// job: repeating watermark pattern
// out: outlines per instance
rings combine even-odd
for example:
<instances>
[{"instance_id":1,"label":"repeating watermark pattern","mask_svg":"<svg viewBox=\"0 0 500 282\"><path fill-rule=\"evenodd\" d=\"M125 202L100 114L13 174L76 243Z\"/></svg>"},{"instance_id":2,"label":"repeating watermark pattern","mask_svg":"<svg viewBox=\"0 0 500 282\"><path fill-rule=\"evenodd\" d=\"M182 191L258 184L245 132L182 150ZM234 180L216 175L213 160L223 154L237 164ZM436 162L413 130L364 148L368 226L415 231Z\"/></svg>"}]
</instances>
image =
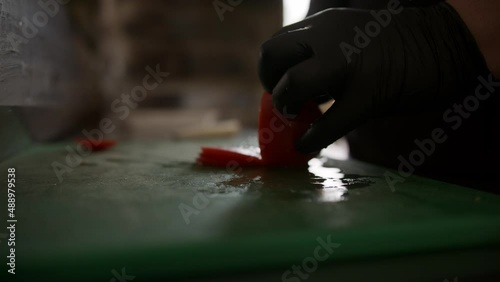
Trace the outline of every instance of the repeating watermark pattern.
<instances>
[{"instance_id":1,"label":"repeating watermark pattern","mask_svg":"<svg viewBox=\"0 0 500 282\"><path fill-rule=\"evenodd\" d=\"M201 191L194 194L191 203L179 203L178 208L186 225L189 225L191 222L191 217L194 215L199 215L202 211L208 207L212 199L217 195L207 191ZM243 168L238 161L232 160L227 162L225 169L225 172L230 175L235 174L239 174L243 172ZM212 180L216 181L219 179L214 171L209 172L209 176ZM243 147L250 147L250 137L241 143Z\"/></svg>"},{"instance_id":2,"label":"repeating watermark pattern","mask_svg":"<svg viewBox=\"0 0 500 282\"><path fill-rule=\"evenodd\" d=\"M154 69L148 66L144 69L149 73L143 77L142 84L134 87L129 94L122 93L120 98L115 99L111 104L111 112L117 115L117 118L122 121L128 118L132 109L137 108L138 104L146 99L149 92L157 88L171 74L168 72L162 72L159 65ZM57 161L52 162L52 168L60 183L64 180L63 176L67 173L71 173L83 160L83 158L91 154L92 149L80 143L75 146L66 146L67 153L64 164ZM91 130L82 130L82 135L96 147L104 141L104 136L112 133L116 128L114 121L109 117L105 117L99 121L99 127Z\"/></svg>"},{"instance_id":3,"label":"repeating watermark pattern","mask_svg":"<svg viewBox=\"0 0 500 282\"><path fill-rule=\"evenodd\" d=\"M109 282L124 282L131 281L135 279L135 276L129 275L126 272L126 268L124 267L121 269L121 273L114 269L110 272L113 274L113 278L110 279Z\"/></svg>"},{"instance_id":4,"label":"repeating watermark pattern","mask_svg":"<svg viewBox=\"0 0 500 282\"><path fill-rule=\"evenodd\" d=\"M320 237L315 238L318 244L319 245L314 248L312 256L303 259L300 265L292 265L292 267L284 272L281 277L281 281L286 282L298 282L309 279L312 273L314 273L319 268L319 263L325 261L332 255L335 250L342 245L340 243L336 243L331 241L331 235L327 235L326 240Z\"/></svg>"},{"instance_id":5,"label":"repeating watermark pattern","mask_svg":"<svg viewBox=\"0 0 500 282\"><path fill-rule=\"evenodd\" d=\"M207 208L210 203L210 198L214 197L214 194L201 192L198 192L193 196L192 201L192 205L181 203L178 206L180 212L183 218L184 222L188 225L192 222L191 221L190 217L194 215L199 215L202 210L206 208ZM211 176L212 177L214 177L213 172Z\"/></svg>"},{"instance_id":6,"label":"repeating watermark pattern","mask_svg":"<svg viewBox=\"0 0 500 282\"><path fill-rule=\"evenodd\" d=\"M434 154L439 144L443 144L448 138L447 131L441 127L437 127L431 131L430 137L422 140L416 139L414 141L416 148L409 153L406 158L402 155L398 156L399 163L398 167L397 174L389 171L384 172L385 180L394 193L396 184L404 182L408 177L412 176L417 168L422 165L430 156ZM443 114L443 121L450 126L451 130L456 131L462 126L463 122L471 116L479 108L480 104L489 98L500 86L500 82L495 80L491 73L487 78L480 76L478 78L479 84L476 86L474 94L465 97L461 103L456 103L451 107L446 110Z\"/></svg>"},{"instance_id":7,"label":"repeating watermark pattern","mask_svg":"<svg viewBox=\"0 0 500 282\"><path fill-rule=\"evenodd\" d=\"M225 18L224 17L224 13L229 12L233 12L235 8L236 7L243 3L243 0L213 0L212 4L218 16L220 21L223 22Z\"/></svg>"},{"instance_id":8,"label":"repeating watermark pattern","mask_svg":"<svg viewBox=\"0 0 500 282\"><path fill-rule=\"evenodd\" d=\"M9 32L6 37L6 41L10 44L10 50L19 50L20 45L27 44L30 40L34 38L39 34L40 30L47 26L49 23L51 18L54 18L60 11L62 5L66 5L72 0L39 0L37 3L40 8L40 10L34 13L30 20L27 16L23 16L18 24L21 34L18 34L14 32ZM6 48L4 45L2 49Z\"/></svg>"},{"instance_id":9,"label":"repeating watermark pattern","mask_svg":"<svg viewBox=\"0 0 500 282\"><path fill-rule=\"evenodd\" d=\"M364 30L357 26L354 27L355 35L353 39L353 45L346 42L341 42L339 46L346 59L348 64L351 63L352 59L351 56L355 54L359 55L363 49L367 47L371 42L372 39L378 36L381 32L382 28L386 28L390 24L392 20L392 16L401 13L404 9L399 0L392 0L388 2L387 9L378 11L372 10L370 12L374 20L367 22L364 27Z\"/></svg>"},{"instance_id":10,"label":"repeating watermark pattern","mask_svg":"<svg viewBox=\"0 0 500 282\"><path fill-rule=\"evenodd\" d=\"M265 148L265 146L271 143L275 137L275 134L279 133L286 129L287 124L291 123L286 118L292 119L296 117L296 115L288 114L285 106L284 114L280 114L276 109L273 109L274 117L270 119L269 127L260 128L258 131L259 140L261 149ZM188 226L191 222L191 217L194 215L199 215L201 211L205 209L209 206L211 198L215 196L213 193L203 192L197 192L193 197L191 203L180 203L178 207L184 221ZM226 163L225 169L227 174L242 174L243 168L239 162L235 160L231 160ZM240 147L245 148L252 147L254 137L249 137L240 143ZM216 180L216 175L214 172L210 172L210 178ZM253 158L250 155L249 158Z\"/></svg>"}]
</instances>

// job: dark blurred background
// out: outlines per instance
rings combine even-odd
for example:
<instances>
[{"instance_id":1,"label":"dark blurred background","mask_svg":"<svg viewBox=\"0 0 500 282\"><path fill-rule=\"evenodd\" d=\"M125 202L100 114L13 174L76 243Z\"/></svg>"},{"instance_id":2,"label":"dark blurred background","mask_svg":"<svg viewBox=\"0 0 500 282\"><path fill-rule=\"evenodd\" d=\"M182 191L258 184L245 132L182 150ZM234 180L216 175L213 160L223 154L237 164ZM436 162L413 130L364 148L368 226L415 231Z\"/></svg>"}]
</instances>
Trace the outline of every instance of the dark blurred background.
<instances>
[{"instance_id":1,"label":"dark blurred background","mask_svg":"<svg viewBox=\"0 0 500 282\"><path fill-rule=\"evenodd\" d=\"M216 135L234 134L242 128L256 126L259 100L262 90L257 77L257 65L260 45L287 21L300 20L307 12L309 1L255 0L250 1L112 0L108 1L88 0L43 0L39 2L24 0L0 0L1 19L0 32L0 103L6 124L2 128L2 142L19 144L20 139L12 136L14 121L22 123L30 137L37 141L53 141L80 135L82 130L96 128L103 117L110 117L118 127L109 136L125 138L155 138L196 136L198 128L213 128ZM147 93L145 100L139 102L137 108L130 107L130 114L123 118L118 118L126 112L113 112L113 102L142 84L148 67L171 73L160 85Z\"/></svg>"}]
</instances>

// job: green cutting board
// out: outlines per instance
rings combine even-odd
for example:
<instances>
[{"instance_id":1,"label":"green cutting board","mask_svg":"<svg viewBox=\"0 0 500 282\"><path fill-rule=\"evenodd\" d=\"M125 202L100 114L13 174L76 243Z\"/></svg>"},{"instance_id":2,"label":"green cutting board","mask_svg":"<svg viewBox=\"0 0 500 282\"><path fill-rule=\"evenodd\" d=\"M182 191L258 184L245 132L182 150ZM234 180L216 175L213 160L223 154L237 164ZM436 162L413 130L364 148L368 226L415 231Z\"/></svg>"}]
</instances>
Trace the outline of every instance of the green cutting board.
<instances>
[{"instance_id":1,"label":"green cutting board","mask_svg":"<svg viewBox=\"0 0 500 282\"><path fill-rule=\"evenodd\" d=\"M67 145L74 149L74 144L38 145L1 164L4 188L0 192L2 224L7 226L7 167L16 168L16 275L8 274L6 264L6 230L0 231L1 267L1 281L132 281L162 281L209 278L215 281L233 281L247 277L249 281L302 281L292 274L286 275L293 265L313 264L314 252L319 246L327 257L322 261L317 260L315 270L307 273L307 281L348 281L363 280L369 275L371 281L441 281L474 277L481 274L496 275L499 268L498 259L500 240L500 200L499 196L415 176L391 188L384 177L386 169L355 161L328 161L324 168L284 169L244 168L235 171L198 166L193 163L201 145L237 145L256 138L252 135L229 139L205 141L123 142L108 151L92 153L62 175L62 183L54 171L53 164L66 165ZM319 241L331 241L334 246L330 254ZM120 277L123 271L129 280Z\"/></svg>"}]
</instances>

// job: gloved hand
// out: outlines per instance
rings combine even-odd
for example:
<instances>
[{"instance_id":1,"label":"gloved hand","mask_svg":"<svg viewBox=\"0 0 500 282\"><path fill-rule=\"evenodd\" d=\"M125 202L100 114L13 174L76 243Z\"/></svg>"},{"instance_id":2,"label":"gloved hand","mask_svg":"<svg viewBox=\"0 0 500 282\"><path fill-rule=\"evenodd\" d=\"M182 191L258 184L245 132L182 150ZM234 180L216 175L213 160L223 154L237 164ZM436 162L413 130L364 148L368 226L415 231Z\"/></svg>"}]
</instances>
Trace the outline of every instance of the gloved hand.
<instances>
[{"instance_id":1,"label":"gloved hand","mask_svg":"<svg viewBox=\"0 0 500 282\"><path fill-rule=\"evenodd\" d=\"M264 88L272 93L274 106L286 116L296 114L307 100L323 101L333 98L335 103L297 142L298 150L305 153L318 151L372 118L415 111L425 111L457 96L462 88L476 81L478 73L487 67L471 34L454 9L446 3L420 8L405 8L395 5L391 5L388 10L372 11L349 9L329 9L312 16L303 21L284 28L262 45L259 66L259 75Z\"/></svg>"}]
</instances>

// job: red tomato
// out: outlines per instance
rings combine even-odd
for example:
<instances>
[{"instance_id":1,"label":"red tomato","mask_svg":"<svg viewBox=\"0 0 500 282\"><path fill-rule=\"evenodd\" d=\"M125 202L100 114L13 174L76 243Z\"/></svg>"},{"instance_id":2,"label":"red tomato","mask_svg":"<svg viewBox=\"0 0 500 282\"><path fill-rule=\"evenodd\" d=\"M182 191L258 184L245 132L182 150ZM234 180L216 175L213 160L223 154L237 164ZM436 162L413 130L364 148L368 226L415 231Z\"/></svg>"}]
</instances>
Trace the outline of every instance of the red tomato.
<instances>
[{"instance_id":1,"label":"red tomato","mask_svg":"<svg viewBox=\"0 0 500 282\"><path fill-rule=\"evenodd\" d=\"M198 163L203 164L225 167L248 166L261 165L262 162L258 155L253 152L245 152L245 150L241 148L220 149L218 148L202 147L202 151L199 156Z\"/></svg>"},{"instance_id":2,"label":"red tomato","mask_svg":"<svg viewBox=\"0 0 500 282\"><path fill-rule=\"evenodd\" d=\"M261 154L263 162L267 165L280 166L294 166L305 165L314 155L306 155L298 152L295 147L295 143L307 130L313 122L321 116L321 113L317 106L313 103L306 104L298 116L293 119L287 119L274 108L272 104L272 97L269 93L265 93L262 97L259 119L259 145L261 149Z\"/></svg>"},{"instance_id":3,"label":"red tomato","mask_svg":"<svg viewBox=\"0 0 500 282\"><path fill-rule=\"evenodd\" d=\"M309 127L311 123L320 117L321 113L316 105L312 103L305 105L300 114L293 119L288 120L275 109L272 104L272 96L268 93L264 93L261 100L261 105L259 117L259 127L258 134L260 154L254 150L249 152L248 149L236 148L225 149L204 147L197 160L199 164L225 167L236 166L253 166L257 165L276 166L296 166L305 165L314 155L305 155L298 152L295 148L295 143L298 138L304 134Z\"/></svg>"},{"instance_id":4,"label":"red tomato","mask_svg":"<svg viewBox=\"0 0 500 282\"><path fill-rule=\"evenodd\" d=\"M90 149L93 151L101 151L106 150L116 145L117 142L114 140L106 140L106 139L99 142L97 141L92 141L84 139L81 139L77 140L77 143Z\"/></svg>"}]
</instances>

